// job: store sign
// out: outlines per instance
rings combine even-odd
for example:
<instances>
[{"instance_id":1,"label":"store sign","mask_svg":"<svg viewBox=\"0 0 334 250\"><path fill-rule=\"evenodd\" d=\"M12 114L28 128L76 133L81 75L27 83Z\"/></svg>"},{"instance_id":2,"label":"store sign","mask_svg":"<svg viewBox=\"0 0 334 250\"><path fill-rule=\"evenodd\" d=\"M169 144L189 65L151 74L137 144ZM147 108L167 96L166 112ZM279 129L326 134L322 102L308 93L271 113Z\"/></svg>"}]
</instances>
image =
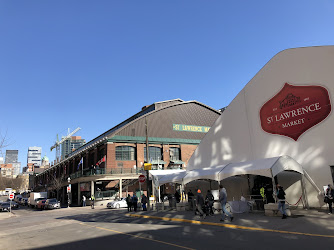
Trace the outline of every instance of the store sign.
<instances>
[{"instance_id":1,"label":"store sign","mask_svg":"<svg viewBox=\"0 0 334 250\"><path fill-rule=\"evenodd\" d=\"M198 132L207 133L209 131L210 127L202 126L189 125L177 124L173 124L173 130L176 131L181 131L194 132Z\"/></svg>"},{"instance_id":2,"label":"store sign","mask_svg":"<svg viewBox=\"0 0 334 250\"><path fill-rule=\"evenodd\" d=\"M306 86L296 86L286 83L281 91L263 105L260 111L260 117L262 129L267 132L273 134L277 134L289 137L297 141L300 136L309 129L324 120L331 112L331 103L327 89L321 86L310 85Z\"/></svg>"}]
</instances>

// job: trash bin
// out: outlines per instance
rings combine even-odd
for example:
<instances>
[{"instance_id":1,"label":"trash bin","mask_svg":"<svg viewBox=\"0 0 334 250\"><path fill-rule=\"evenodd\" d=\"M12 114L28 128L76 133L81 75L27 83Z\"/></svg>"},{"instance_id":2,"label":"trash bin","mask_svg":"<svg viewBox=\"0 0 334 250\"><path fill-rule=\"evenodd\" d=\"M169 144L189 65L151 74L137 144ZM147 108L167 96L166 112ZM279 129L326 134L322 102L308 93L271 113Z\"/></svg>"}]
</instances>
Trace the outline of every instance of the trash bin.
<instances>
[{"instance_id":1,"label":"trash bin","mask_svg":"<svg viewBox=\"0 0 334 250\"><path fill-rule=\"evenodd\" d=\"M171 195L169 199L169 205L170 209L176 209L176 197L173 195Z\"/></svg>"}]
</instances>

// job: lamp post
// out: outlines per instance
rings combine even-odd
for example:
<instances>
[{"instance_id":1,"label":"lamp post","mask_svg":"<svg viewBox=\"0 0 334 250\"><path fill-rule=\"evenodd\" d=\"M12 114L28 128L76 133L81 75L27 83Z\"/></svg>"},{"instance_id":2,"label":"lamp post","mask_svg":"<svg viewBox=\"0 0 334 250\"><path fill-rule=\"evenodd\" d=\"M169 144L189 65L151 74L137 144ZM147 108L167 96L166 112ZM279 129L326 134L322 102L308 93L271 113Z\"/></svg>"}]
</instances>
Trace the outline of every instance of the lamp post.
<instances>
[{"instance_id":1,"label":"lamp post","mask_svg":"<svg viewBox=\"0 0 334 250\"><path fill-rule=\"evenodd\" d=\"M70 202L70 198L71 184L70 183L71 179L69 176L67 180L68 180L68 187L67 191L68 199L68 209L69 207Z\"/></svg>"}]
</instances>

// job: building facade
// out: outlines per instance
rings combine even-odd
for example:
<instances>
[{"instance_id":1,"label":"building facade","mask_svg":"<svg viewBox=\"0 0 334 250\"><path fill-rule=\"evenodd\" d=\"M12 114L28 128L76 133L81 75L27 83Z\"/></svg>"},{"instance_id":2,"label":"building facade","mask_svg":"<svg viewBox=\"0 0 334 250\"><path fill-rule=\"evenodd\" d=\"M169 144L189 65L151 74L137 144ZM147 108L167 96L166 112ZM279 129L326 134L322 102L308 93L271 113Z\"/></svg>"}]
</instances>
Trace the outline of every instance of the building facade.
<instances>
[{"instance_id":1,"label":"building facade","mask_svg":"<svg viewBox=\"0 0 334 250\"><path fill-rule=\"evenodd\" d=\"M135 192L139 191L138 177L142 172L145 162L152 163L152 169L185 169L190 158L197 146L221 113L214 109L196 101L184 101L180 99L176 99L157 103L143 107L141 111L97 137L68 155L68 157L37 176L35 183L35 188L42 188L46 185L53 186L54 176L63 180L63 186L60 192L64 201L66 197L65 187L69 182L72 187L72 199L74 204L79 204L83 194L89 197L92 193L97 198L116 194L121 198L128 192ZM146 158L147 144L149 156Z\"/></svg>"},{"instance_id":2,"label":"building facade","mask_svg":"<svg viewBox=\"0 0 334 250\"><path fill-rule=\"evenodd\" d=\"M11 178L13 177L13 168L12 164L0 164L0 166L1 170L0 168L1 175L2 177Z\"/></svg>"},{"instance_id":3,"label":"building facade","mask_svg":"<svg viewBox=\"0 0 334 250\"><path fill-rule=\"evenodd\" d=\"M41 159L42 149L43 148L34 146L35 147L30 147L28 148L27 163L28 164L32 163L36 167L42 166L41 165Z\"/></svg>"},{"instance_id":4,"label":"building facade","mask_svg":"<svg viewBox=\"0 0 334 250\"><path fill-rule=\"evenodd\" d=\"M5 161L6 165L8 163L14 163L18 162L18 150L6 150L6 154Z\"/></svg>"}]
</instances>

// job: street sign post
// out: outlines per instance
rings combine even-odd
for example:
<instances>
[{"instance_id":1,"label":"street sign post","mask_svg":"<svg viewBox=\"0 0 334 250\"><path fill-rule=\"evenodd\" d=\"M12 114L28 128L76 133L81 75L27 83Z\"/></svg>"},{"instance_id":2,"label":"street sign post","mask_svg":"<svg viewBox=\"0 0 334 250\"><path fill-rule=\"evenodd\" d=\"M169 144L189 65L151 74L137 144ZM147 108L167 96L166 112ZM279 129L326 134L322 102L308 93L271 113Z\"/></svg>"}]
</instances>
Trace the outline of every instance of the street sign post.
<instances>
[{"instance_id":1,"label":"street sign post","mask_svg":"<svg viewBox=\"0 0 334 250\"><path fill-rule=\"evenodd\" d=\"M10 212L11 214L12 201L14 198L14 194L12 193L9 194L10 204Z\"/></svg>"},{"instance_id":2,"label":"street sign post","mask_svg":"<svg viewBox=\"0 0 334 250\"><path fill-rule=\"evenodd\" d=\"M140 183L144 183L146 180L146 179L145 175L140 175L138 178Z\"/></svg>"}]
</instances>

